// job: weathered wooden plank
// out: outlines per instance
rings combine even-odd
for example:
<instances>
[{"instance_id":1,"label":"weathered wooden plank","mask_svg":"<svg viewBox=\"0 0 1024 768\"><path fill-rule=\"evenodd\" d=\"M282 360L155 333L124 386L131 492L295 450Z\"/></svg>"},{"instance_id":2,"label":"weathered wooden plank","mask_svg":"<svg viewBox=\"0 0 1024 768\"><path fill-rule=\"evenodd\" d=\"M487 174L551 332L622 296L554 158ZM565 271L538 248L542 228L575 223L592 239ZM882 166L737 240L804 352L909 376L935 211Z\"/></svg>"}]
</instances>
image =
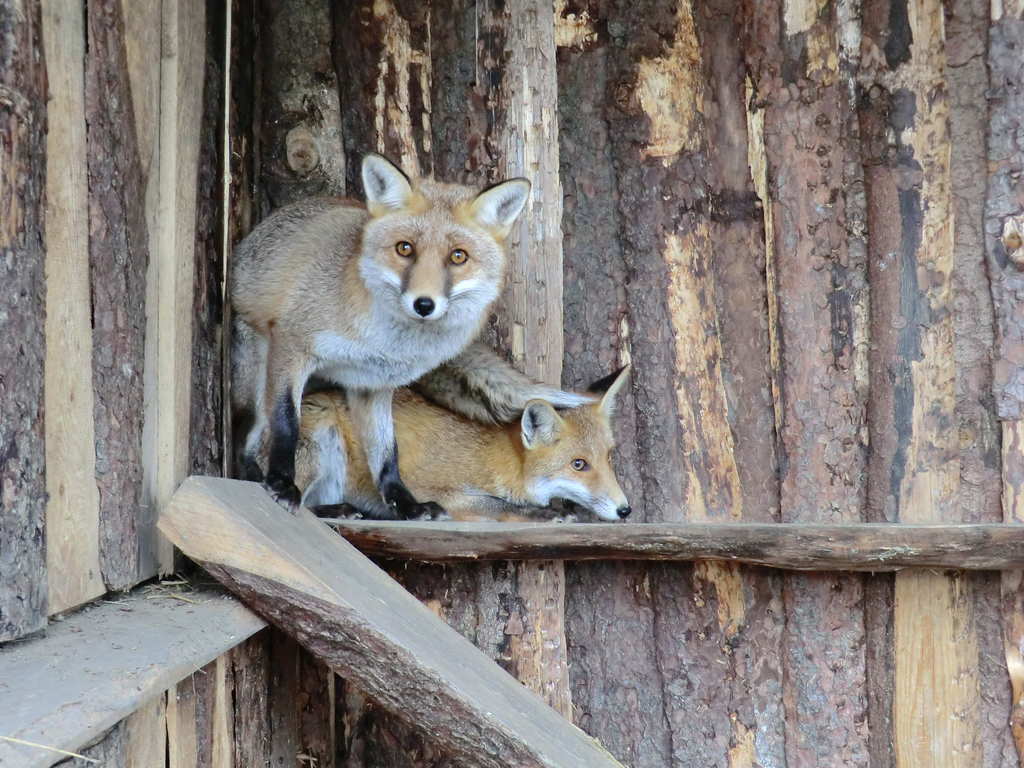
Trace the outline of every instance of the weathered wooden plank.
<instances>
[{"instance_id":1,"label":"weathered wooden plank","mask_svg":"<svg viewBox=\"0 0 1024 768\"><path fill-rule=\"evenodd\" d=\"M46 513L47 571L50 613L58 613L104 593L99 550L99 511L93 414L94 398L91 365L93 351L88 242L88 190L86 180L86 131L84 98L85 34L83 5L44 1L42 21L50 99L51 122L47 136L46 281L47 285L46 340L46 477L49 499Z\"/></svg>"},{"instance_id":2,"label":"weathered wooden plank","mask_svg":"<svg viewBox=\"0 0 1024 768\"><path fill-rule=\"evenodd\" d=\"M609 86L608 44L595 31L602 21L590 8L556 7L559 143L559 156L563 194L563 384L580 389L630 360L628 305L626 299L627 272L622 250L618 209L614 198L615 172L609 157L610 135L602 108ZM636 563L566 562L566 635L574 722L601 741L617 757L630 766L662 765L661 757L668 754L669 733L662 706L661 678L655 651L654 616L646 566ZM618 440L614 459L620 482L640 522L647 512L643 504L632 386L627 386L618 396L614 427ZM604 673L610 667L619 670L615 676Z\"/></svg>"},{"instance_id":3,"label":"weathered wooden plank","mask_svg":"<svg viewBox=\"0 0 1024 768\"><path fill-rule=\"evenodd\" d=\"M224 423L226 417L223 406L224 381L225 329L229 327L225 312L224 287L225 281L224 262L228 248L223 217L226 204L223 173L229 148L224 144L225 78L226 12L231 3L208 5L207 32L201 55L205 57L201 126L196 139L199 143L195 197L195 228L193 305L190 343L192 353L188 459L187 474L221 475L224 467Z\"/></svg>"},{"instance_id":4,"label":"weathered wooden plank","mask_svg":"<svg viewBox=\"0 0 1024 768\"><path fill-rule=\"evenodd\" d=\"M188 471L192 356L192 321L196 235L197 176L203 108L204 79L206 56L205 31L205 3L195 0L176 0L162 4L161 32L159 198L156 227L158 234L153 248L159 289L156 306L149 309L156 314L156 384L154 501L160 510ZM173 553L167 542L157 540L157 560L161 573L173 569Z\"/></svg>"},{"instance_id":5,"label":"weathered wooden plank","mask_svg":"<svg viewBox=\"0 0 1024 768\"><path fill-rule=\"evenodd\" d=\"M995 345L995 318L985 252L984 213L987 176L986 137L989 115L985 99L989 86L987 51L991 3L987 0L954 0L944 4L946 39L946 60L943 76L949 95L950 177L953 238L952 293L956 403L955 409L960 469L955 517L943 517L965 522L1002 522L1001 492L1000 429L992 394L993 377L992 358ZM980 768L1003 768L1017 762L1011 728L1007 728L1007 714L1012 708L1012 693L1003 645L1005 619L1000 594L1001 574L968 574L961 583L966 586L977 644Z\"/></svg>"},{"instance_id":6,"label":"weathered wooden plank","mask_svg":"<svg viewBox=\"0 0 1024 768\"><path fill-rule=\"evenodd\" d=\"M253 636L230 651L232 684L234 692L233 701L234 738L233 761L236 767L271 765L271 721L269 711L269 689L271 674L270 629Z\"/></svg>"},{"instance_id":7,"label":"weathered wooden plank","mask_svg":"<svg viewBox=\"0 0 1024 768\"><path fill-rule=\"evenodd\" d=\"M94 413L96 480L99 491L99 548L102 577L109 589L125 589L138 581L140 536L144 537L137 515L142 499L142 448L146 270L151 251L144 208L146 184L139 155L125 44L125 29L120 0L90 0L86 6L87 44L85 79L89 205L89 243L93 331L92 379L94 387Z\"/></svg>"},{"instance_id":8,"label":"weathered wooden plank","mask_svg":"<svg viewBox=\"0 0 1024 768\"><path fill-rule=\"evenodd\" d=\"M189 478L161 518L161 530L185 552L291 634L313 654L356 683L386 707L413 724L470 765L607 766L618 765L597 743L566 722L378 569L347 544L329 534L309 512L289 517L255 484L209 478Z\"/></svg>"},{"instance_id":9,"label":"weathered wooden plank","mask_svg":"<svg viewBox=\"0 0 1024 768\"><path fill-rule=\"evenodd\" d=\"M187 601L163 597L149 600L143 590L117 602L105 602L87 608L51 626L45 637L0 648L0 734L75 751L194 671L261 629L265 623L219 591L199 591L188 593ZM49 766L57 760L55 756L0 742L0 765Z\"/></svg>"},{"instance_id":10,"label":"weathered wooden plank","mask_svg":"<svg viewBox=\"0 0 1024 768\"><path fill-rule=\"evenodd\" d=\"M869 95L862 112L871 255L871 384L869 490L869 519L918 523L961 518L954 505L960 480L960 459L956 417L956 395L952 279L954 256L948 90L945 85L946 47L943 4L936 2L884 2L865 3L862 82ZM896 765L932 766L938 758L947 766L977 766L982 762L977 632L967 584L961 575L916 573L896 575L893 596L893 643L895 658L893 725Z\"/></svg>"},{"instance_id":11,"label":"weathered wooden plank","mask_svg":"<svg viewBox=\"0 0 1024 768\"><path fill-rule=\"evenodd\" d=\"M781 493L781 520L788 522L854 522L862 519L865 488L866 313L867 303L865 253L859 225L863 217L855 107L856 27L850 29L851 4L793 0L746 6L752 36L745 55L751 72L753 106L763 115L763 189L768 246L769 300L773 356L778 365L775 390ZM864 766L868 759L868 689L865 681L864 624L850 619L863 608L863 584L859 577L788 576L783 589L786 620L783 661L787 764L792 768L822 765Z\"/></svg>"},{"instance_id":12,"label":"weathered wooden plank","mask_svg":"<svg viewBox=\"0 0 1024 768\"><path fill-rule=\"evenodd\" d=\"M439 562L518 559L714 561L740 563L786 569L884 572L912 568L979 570L1002 570L1024 564L1024 529L1002 524L850 524L836 525L805 523L777 524L735 523L580 524L419 522L410 521L328 520L351 544L370 556Z\"/></svg>"},{"instance_id":13,"label":"weathered wooden plank","mask_svg":"<svg viewBox=\"0 0 1024 768\"><path fill-rule=\"evenodd\" d=\"M4 287L0 295L0 461L0 571L4 574L0 588L0 642L41 629L46 624L47 596L44 527L46 502L44 428L44 371L45 345L43 211L45 199L45 146L47 94L45 60L40 53L42 38L39 2L0 1L0 152L4 181L0 186L0 282Z\"/></svg>"},{"instance_id":14,"label":"weathered wooden plank","mask_svg":"<svg viewBox=\"0 0 1024 768\"><path fill-rule=\"evenodd\" d=\"M167 748L167 725L166 718L167 694L163 692L137 709L123 721L126 732L126 768L162 768L166 762Z\"/></svg>"}]
</instances>

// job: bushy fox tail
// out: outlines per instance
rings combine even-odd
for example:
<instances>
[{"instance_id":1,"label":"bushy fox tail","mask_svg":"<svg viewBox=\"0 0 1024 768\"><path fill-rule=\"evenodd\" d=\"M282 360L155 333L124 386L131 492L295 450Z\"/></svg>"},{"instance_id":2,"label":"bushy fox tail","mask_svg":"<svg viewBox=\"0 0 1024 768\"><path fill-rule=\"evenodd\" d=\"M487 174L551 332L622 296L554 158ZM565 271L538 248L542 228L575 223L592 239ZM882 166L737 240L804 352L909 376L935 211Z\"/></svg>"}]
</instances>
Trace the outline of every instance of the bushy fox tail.
<instances>
[{"instance_id":1,"label":"bushy fox tail","mask_svg":"<svg viewBox=\"0 0 1024 768\"><path fill-rule=\"evenodd\" d=\"M509 423L519 418L527 402L533 399L543 399L558 407L570 408L597 401L597 397L569 392L539 384L513 368L483 343L475 342L459 355L426 375L412 385L412 389L439 405L478 421L497 423Z\"/></svg>"}]
</instances>

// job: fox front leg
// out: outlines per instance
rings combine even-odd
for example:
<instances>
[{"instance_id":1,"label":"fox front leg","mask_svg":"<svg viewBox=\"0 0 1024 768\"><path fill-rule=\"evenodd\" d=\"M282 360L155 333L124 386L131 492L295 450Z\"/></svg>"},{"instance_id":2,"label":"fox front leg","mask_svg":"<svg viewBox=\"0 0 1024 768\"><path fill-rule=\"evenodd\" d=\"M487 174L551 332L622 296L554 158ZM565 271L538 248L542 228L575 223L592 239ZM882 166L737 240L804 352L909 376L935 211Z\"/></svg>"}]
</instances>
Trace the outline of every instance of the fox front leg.
<instances>
[{"instance_id":1,"label":"fox front leg","mask_svg":"<svg viewBox=\"0 0 1024 768\"><path fill-rule=\"evenodd\" d=\"M301 494L295 483L295 455L299 438L299 412L301 396L309 374L301 371L287 376L268 376L267 397L269 409L270 440L267 473L263 484L276 501L287 510L294 512L300 505Z\"/></svg>"},{"instance_id":2,"label":"fox front leg","mask_svg":"<svg viewBox=\"0 0 1024 768\"><path fill-rule=\"evenodd\" d=\"M398 448L395 440L392 416L392 390L351 390L349 394L350 410L360 441L364 448L370 472L385 503L401 519L439 519L448 516L443 507L433 502L418 502L403 482L399 473Z\"/></svg>"}]
</instances>

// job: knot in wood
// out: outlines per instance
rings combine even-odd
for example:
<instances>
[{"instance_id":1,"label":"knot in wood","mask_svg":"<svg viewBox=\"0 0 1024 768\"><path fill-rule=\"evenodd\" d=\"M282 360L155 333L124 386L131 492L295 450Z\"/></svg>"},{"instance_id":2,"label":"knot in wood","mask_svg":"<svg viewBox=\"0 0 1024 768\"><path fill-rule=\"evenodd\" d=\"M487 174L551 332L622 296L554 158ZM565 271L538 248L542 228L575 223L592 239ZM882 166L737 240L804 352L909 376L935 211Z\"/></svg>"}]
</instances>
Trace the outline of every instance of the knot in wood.
<instances>
[{"instance_id":1,"label":"knot in wood","mask_svg":"<svg viewBox=\"0 0 1024 768\"><path fill-rule=\"evenodd\" d=\"M1024 223L1016 217L1012 217L1005 220L1003 231L1002 241L1007 253L1008 259L1018 270L1024 270L1024 235L1021 230L1024 230Z\"/></svg>"},{"instance_id":2,"label":"knot in wood","mask_svg":"<svg viewBox=\"0 0 1024 768\"><path fill-rule=\"evenodd\" d=\"M287 162L290 169L295 173L301 175L307 175L319 165L319 154L313 134L304 126L300 125L292 128L288 133L285 140Z\"/></svg>"}]
</instances>

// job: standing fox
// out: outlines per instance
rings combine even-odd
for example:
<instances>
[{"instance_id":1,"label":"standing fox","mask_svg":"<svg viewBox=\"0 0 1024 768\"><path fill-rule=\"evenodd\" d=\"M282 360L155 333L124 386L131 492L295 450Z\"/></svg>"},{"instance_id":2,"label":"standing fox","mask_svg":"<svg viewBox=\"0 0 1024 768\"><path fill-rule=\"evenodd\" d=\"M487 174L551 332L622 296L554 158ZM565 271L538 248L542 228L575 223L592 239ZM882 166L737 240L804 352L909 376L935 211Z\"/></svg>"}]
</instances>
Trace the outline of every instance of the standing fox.
<instances>
[{"instance_id":1,"label":"standing fox","mask_svg":"<svg viewBox=\"0 0 1024 768\"><path fill-rule=\"evenodd\" d=\"M431 403L407 389L397 391L394 401L394 418L402 472L413 494L435 498L457 519L514 517L525 506L547 506L555 497L571 501L605 520L626 519L631 511L612 468L611 455L614 443L610 422L616 396L627 376L625 367L593 384L588 390L601 400L557 413L549 402L535 399L527 403L519 424L480 424ZM327 508L345 502L374 517L390 516L390 510L381 500L363 454L343 392L330 390L310 394L303 400L300 439L297 455L297 479L303 490L303 504L326 514Z\"/></svg>"},{"instance_id":2,"label":"standing fox","mask_svg":"<svg viewBox=\"0 0 1024 768\"><path fill-rule=\"evenodd\" d=\"M435 503L421 503L405 488L400 475L391 414L392 392L446 362L445 371L423 380L423 392L450 406L494 418L508 418L533 397L547 397L562 406L580 405L580 398L536 385L478 344L467 350L502 286L507 266L504 242L526 202L531 187L525 179L512 179L481 191L423 180L413 183L391 162L372 154L364 157L361 172L367 205L347 199L312 199L279 209L253 230L237 248L230 295L234 306L232 396L236 433L245 441L237 452L245 479L263 480L257 460L269 423L269 456L265 484L279 502L292 509L300 497L294 482L295 451L299 433L299 407L305 385L312 376L346 388L352 421L380 498L402 518L430 516L441 511Z\"/></svg>"}]
</instances>

